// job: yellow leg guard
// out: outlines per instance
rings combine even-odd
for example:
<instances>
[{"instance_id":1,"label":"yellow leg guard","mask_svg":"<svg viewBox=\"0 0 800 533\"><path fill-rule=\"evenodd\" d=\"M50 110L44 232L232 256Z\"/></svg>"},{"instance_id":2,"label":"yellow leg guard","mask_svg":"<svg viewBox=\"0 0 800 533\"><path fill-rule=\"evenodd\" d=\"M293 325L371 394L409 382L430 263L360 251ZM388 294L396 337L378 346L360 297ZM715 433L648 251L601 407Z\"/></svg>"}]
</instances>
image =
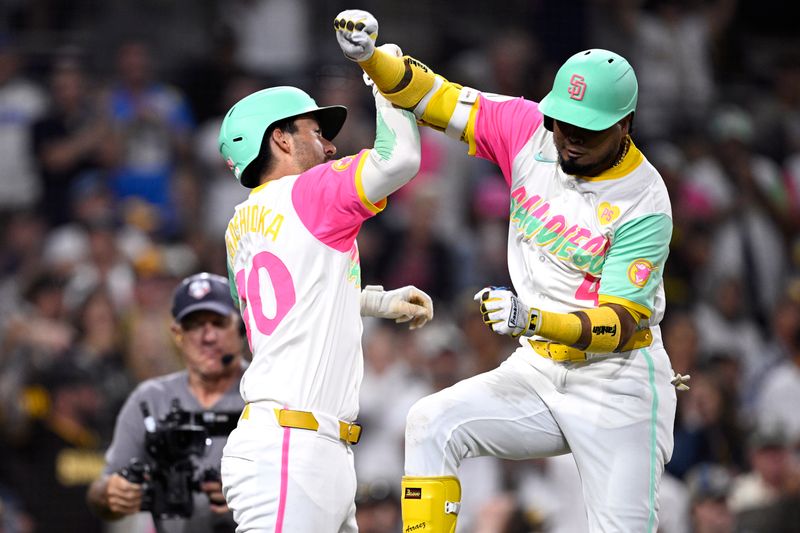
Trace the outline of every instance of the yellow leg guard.
<instances>
[{"instance_id":1,"label":"yellow leg guard","mask_svg":"<svg viewBox=\"0 0 800 533\"><path fill-rule=\"evenodd\" d=\"M461 489L459 479L453 476L437 477L415 477L405 476L402 480L402 507L403 533L454 533L461 500Z\"/></svg>"}]
</instances>

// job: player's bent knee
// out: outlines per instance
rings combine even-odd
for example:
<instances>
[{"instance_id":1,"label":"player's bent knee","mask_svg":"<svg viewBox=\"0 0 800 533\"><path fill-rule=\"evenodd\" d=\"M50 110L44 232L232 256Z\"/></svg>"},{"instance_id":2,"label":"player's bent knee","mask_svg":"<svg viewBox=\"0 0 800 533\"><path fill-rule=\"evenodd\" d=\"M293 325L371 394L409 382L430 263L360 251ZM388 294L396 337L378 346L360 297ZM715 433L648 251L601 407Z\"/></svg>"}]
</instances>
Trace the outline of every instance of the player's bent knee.
<instances>
[{"instance_id":1,"label":"player's bent knee","mask_svg":"<svg viewBox=\"0 0 800 533\"><path fill-rule=\"evenodd\" d=\"M406 419L406 444L418 446L430 441L435 441L438 432L436 427L440 425L440 410L435 395L423 398L417 401L410 409Z\"/></svg>"}]
</instances>

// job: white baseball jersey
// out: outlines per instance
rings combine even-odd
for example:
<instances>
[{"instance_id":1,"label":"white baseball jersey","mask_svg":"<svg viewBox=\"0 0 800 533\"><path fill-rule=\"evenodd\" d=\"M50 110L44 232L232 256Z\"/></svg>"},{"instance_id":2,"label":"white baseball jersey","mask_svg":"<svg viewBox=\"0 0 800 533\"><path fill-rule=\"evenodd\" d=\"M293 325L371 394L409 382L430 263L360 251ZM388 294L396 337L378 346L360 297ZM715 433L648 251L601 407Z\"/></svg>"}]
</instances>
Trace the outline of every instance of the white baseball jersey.
<instances>
[{"instance_id":1,"label":"white baseball jersey","mask_svg":"<svg viewBox=\"0 0 800 533\"><path fill-rule=\"evenodd\" d=\"M253 357L253 361L242 378L241 392L246 403L270 399L290 409L326 413L347 421L355 420L358 413L358 392L363 373L361 342L362 324L360 316L360 268L356 236L363 221L381 210L385 204L374 205L365 197L360 181L360 172L368 151L320 165L296 176L288 176L262 185L252 191L248 199L237 207L225 234L230 275L235 286Z\"/></svg>"},{"instance_id":2,"label":"white baseball jersey","mask_svg":"<svg viewBox=\"0 0 800 533\"><path fill-rule=\"evenodd\" d=\"M658 172L632 143L622 163L597 177L576 179L561 170L551 132L543 126L543 117L536 103L522 99L495 101L483 96L471 143L471 153L498 163L511 189L508 264L514 287L521 300L532 306L555 312L568 312L595 307L600 303L618 303L636 310L646 317L647 326L657 326L664 314L663 268L668 254L672 226L670 204L666 188Z\"/></svg>"}]
</instances>

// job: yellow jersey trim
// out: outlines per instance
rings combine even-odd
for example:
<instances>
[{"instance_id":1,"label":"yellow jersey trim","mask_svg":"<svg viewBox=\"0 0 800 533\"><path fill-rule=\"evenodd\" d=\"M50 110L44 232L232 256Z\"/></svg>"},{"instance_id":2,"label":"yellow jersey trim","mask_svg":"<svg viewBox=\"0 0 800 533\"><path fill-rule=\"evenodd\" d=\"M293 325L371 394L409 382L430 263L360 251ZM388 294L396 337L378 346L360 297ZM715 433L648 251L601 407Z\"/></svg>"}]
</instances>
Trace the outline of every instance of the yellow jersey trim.
<instances>
[{"instance_id":1,"label":"yellow jersey trim","mask_svg":"<svg viewBox=\"0 0 800 533\"><path fill-rule=\"evenodd\" d=\"M464 140L469 144L468 155L473 156L477 153L477 146L475 138L475 126L480 106L481 99L479 97L473 105L464 133Z\"/></svg>"},{"instance_id":2,"label":"yellow jersey trim","mask_svg":"<svg viewBox=\"0 0 800 533\"><path fill-rule=\"evenodd\" d=\"M387 199L385 198L374 204L368 199L363 189L362 176L362 170L370 150L366 150L362 155L362 156L359 160L354 177L357 193L363 205L372 212L376 214L381 212L387 206Z\"/></svg>"},{"instance_id":3,"label":"yellow jersey trim","mask_svg":"<svg viewBox=\"0 0 800 533\"><path fill-rule=\"evenodd\" d=\"M251 196L259 192L268 186L274 180L270 180L252 189L249 195L250 196Z\"/></svg>"},{"instance_id":4,"label":"yellow jersey trim","mask_svg":"<svg viewBox=\"0 0 800 533\"><path fill-rule=\"evenodd\" d=\"M600 294L598 298L598 303L600 304L607 303L620 305L643 316L643 317L648 318L652 315L652 311L646 307L638 303L619 297L608 295Z\"/></svg>"},{"instance_id":5,"label":"yellow jersey trim","mask_svg":"<svg viewBox=\"0 0 800 533\"><path fill-rule=\"evenodd\" d=\"M605 171L599 175L592 177L580 176L580 179L587 181L603 181L621 178L629 174L639 166L644 159L642 152L637 148L631 139L628 152L620 163L620 164Z\"/></svg>"}]
</instances>

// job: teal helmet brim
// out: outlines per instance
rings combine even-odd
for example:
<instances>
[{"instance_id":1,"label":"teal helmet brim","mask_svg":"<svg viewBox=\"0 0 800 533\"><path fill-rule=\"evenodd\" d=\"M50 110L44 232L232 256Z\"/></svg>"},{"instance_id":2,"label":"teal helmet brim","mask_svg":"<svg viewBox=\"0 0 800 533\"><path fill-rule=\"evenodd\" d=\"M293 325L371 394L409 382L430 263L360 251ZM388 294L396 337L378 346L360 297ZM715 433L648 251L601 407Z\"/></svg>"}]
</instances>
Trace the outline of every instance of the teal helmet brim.
<instances>
[{"instance_id":1,"label":"teal helmet brim","mask_svg":"<svg viewBox=\"0 0 800 533\"><path fill-rule=\"evenodd\" d=\"M313 115L319 125L322 137L331 142L341 130L347 117L347 107L339 105L328 106L321 107L290 117L280 120L285 120L309 114ZM248 188L252 188L258 185L258 176L252 176L253 172L248 172L246 167L240 179L241 184ZM265 136L275 123L269 125L264 134Z\"/></svg>"},{"instance_id":2,"label":"teal helmet brim","mask_svg":"<svg viewBox=\"0 0 800 533\"><path fill-rule=\"evenodd\" d=\"M539 109L545 117L593 131L601 131L610 127L627 115L620 116L619 113L612 113L595 110L588 114L584 106L574 104L563 99L555 104L552 92L543 98L539 105Z\"/></svg>"}]
</instances>

